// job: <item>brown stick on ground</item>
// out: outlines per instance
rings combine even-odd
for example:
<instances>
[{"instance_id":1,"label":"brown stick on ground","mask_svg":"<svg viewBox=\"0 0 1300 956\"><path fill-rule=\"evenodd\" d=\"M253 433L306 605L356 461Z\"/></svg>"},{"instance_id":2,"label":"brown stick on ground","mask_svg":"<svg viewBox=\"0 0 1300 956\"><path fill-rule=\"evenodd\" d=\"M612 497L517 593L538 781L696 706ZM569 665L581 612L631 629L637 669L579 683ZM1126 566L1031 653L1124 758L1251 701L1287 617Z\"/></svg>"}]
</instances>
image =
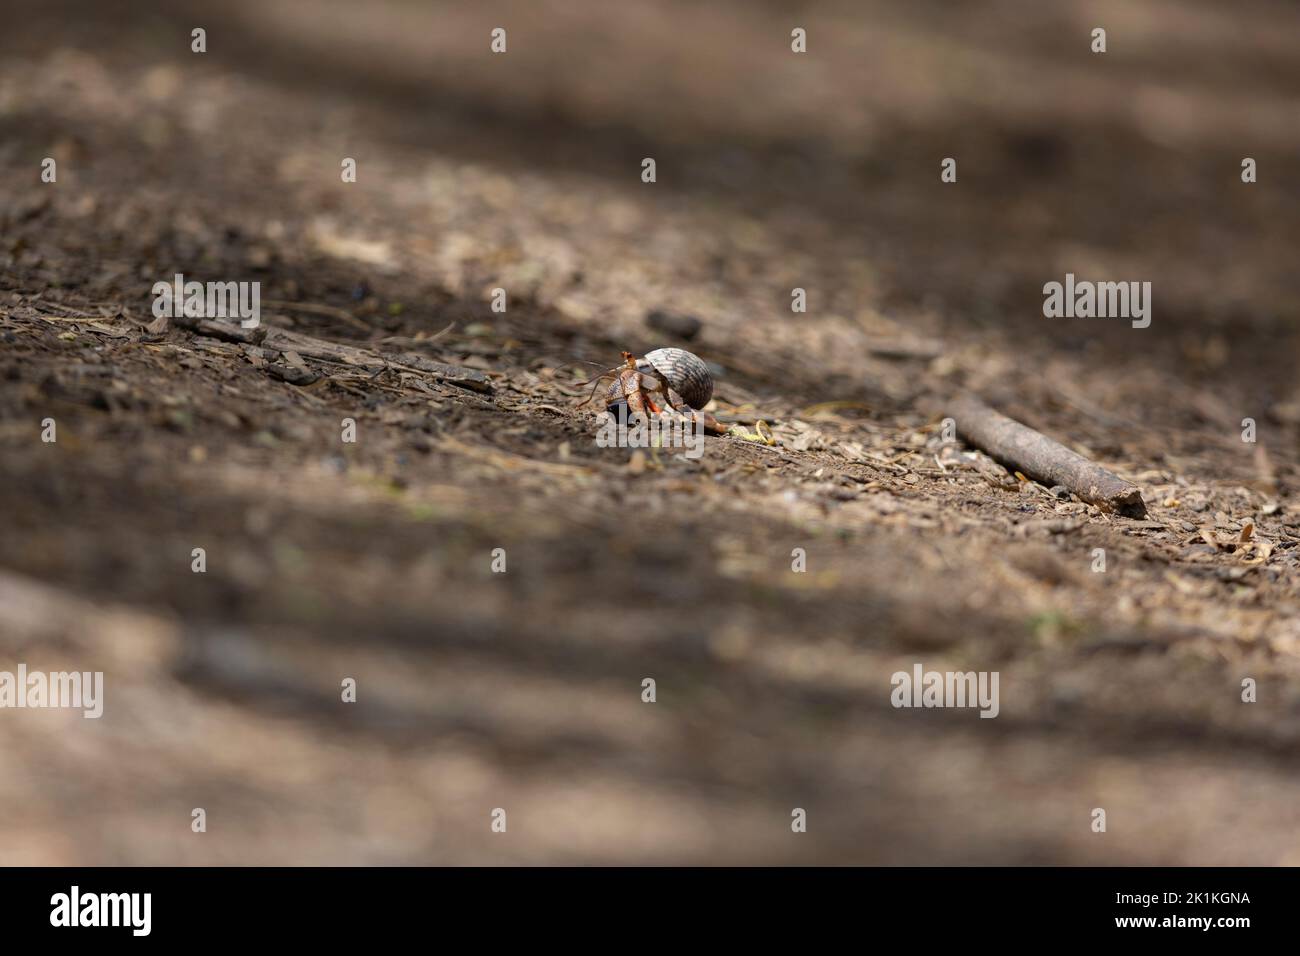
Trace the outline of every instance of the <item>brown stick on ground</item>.
<instances>
[{"instance_id":1,"label":"brown stick on ground","mask_svg":"<svg viewBox=\"0 0 1300 956\"><path fill-rule=\"evenodd\" d=\"M999 413L975 399L967 397L954 400L948 406L959 436L1003 464L1049 486L1062 485L1085 501L1127 517L1144 518L1147 513L1139 488L1042 434Z\"/></svg>"}]
</instances>

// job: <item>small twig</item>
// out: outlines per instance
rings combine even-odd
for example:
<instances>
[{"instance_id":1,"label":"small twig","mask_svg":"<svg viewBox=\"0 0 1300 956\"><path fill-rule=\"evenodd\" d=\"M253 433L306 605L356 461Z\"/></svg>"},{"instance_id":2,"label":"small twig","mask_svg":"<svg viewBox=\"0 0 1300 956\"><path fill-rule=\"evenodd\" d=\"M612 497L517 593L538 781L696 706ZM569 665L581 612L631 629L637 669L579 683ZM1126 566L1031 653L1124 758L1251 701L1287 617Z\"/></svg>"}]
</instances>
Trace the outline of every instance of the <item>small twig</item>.
<instances>
[{"instance_id":1,"label":"small twig","mask_svg":"<svg viewBox=\"0 0 1300 956\"><path fill-rule=\"evenodd\" d=\"M400 345L404 347L422 347L441 338L454 329L457 323L453 321L447 326L433 335L423 338L414 338L410 336L388 336L373 341L377 345Z\"/></svg>"},{"instance_id":2,"label":"small twig","mask_svg":"<svg viewBox=\"0 0 1300 956\"><path fill-rule=\"evenodd\" d=\"M262 299L262 304L275 308L290 309L336 318L361 331L373 334L374 328L367 323L341 308L320 304L304 303L281 300Z\"/></svg>"},{"instance_id":3,"label":"small twig","mask_svg":"<svg viewBox=\"0 0 1300 956\"><path fill-rule=\"evenodd\" d=\"M418 341L422 345L438 340L451 331L456 327L456 322L454 321L440 331L424 339Z\"/></svg>"},{"instance_id":4,"label":"small twig","mask_svg":"<svg viewBox=\"0 0 1300 956\"><path fill-rule=\"evenodd\" d=\"M1087 502L1128 517L1145 518L1147 513L1139 488L1044 435L997 412L973 398L960 398L949 405L959 435L969 443L981 449L999 462L1049 486L1062 485Z\"/></svg>"},{"instance_id":5,"label":"small twig","mask_svg":"<svg viewBox=\"0 0 1300 956\"><path fill-rule=\"evenodd\" d=\"M935 340L871 339L864 343L865 350L870 354L881 358L901 360L932 360L944 354L945 349L943 343Z\"/></svg>"}]
</instances>

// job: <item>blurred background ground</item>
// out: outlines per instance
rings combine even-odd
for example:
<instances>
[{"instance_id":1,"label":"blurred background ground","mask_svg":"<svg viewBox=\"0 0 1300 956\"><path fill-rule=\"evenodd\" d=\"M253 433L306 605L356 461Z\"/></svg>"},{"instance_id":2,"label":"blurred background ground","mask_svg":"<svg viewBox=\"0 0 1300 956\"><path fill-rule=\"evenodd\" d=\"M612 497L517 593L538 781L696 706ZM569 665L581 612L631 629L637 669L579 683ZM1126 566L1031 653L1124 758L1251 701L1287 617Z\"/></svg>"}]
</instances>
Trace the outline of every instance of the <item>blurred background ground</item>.
<instances>
[{"instance_id":1,"label":"blurred background ground","mask_svg":"<svg viewBox=\"0 0 1300 956\"><path fill-rule=\"evenodd\" d=\"M874 3L314 2L7 2L0 37L0 668L105 670L106 717L33 710L0 713L0 863L1299 863L1300 523L1300 307L1294 294L1300 175L1300 10L1283 2ZM598 448L577 382L631 350L685 344L719 366L718 405L774 422L778 448L714 439L698 462ZM942 449L927 395L964 387L1140 483L1152 515L1136 523L980 471ZM414 353L487 373L487 392L398 368L360 371L304 357L304 386L285 382L281 355L173 327L149 331L152 284L179 272L197 280L260 280L265 325L382 354ZM1153 325L1042 318L1042 287L1067 273L1153 282ZM889 676L914 665L1001 672L1001 715L892 709ZM687 344L646 325L651 310L698 317L701 333ZM792 27L808 29L809 54L789 53ZM1107 28L1109 53L1088 52L1092 27ZM1259 183L1240 183L1242 157L1259 161ZM789 312L794 286L808 289L808 314ZM338 701L343 677L359 681L357 704ZM808 833L790 833L791 808L808 810ZM58 160L58 184L38 180L43 157ZM508 29L508 54L488 52L496 26ZM191 808L207 809L208 833L190 833ZM1242 678L1259 681L1259 703L1240 702ZM494 807L508 810L508 834L489 832ZM358 182L340 182L341 158L357 158ZM207 29L207 54L189 52L193 27ZM657 158L658 183L639 181L644 156ZM958 159L958 183L938 181L946 156ZM1108 810L1108 833L1090 832L1092 808ZM39 442L44 417L58 421L58 443ZM343 417L357 420L358 443L340 443ZM207 549L207 573L190 573L192 548ZM496 286L509 290L508 313L488 308ZM1258 420L1259 443L1240 441L1244 417ZM642 678L656 678L658 703L641 703ZM492 549L506 549L508 573L491 573ZM807 550L807 573L791 572L791 549Z\"/></svg>"}]
</instances>

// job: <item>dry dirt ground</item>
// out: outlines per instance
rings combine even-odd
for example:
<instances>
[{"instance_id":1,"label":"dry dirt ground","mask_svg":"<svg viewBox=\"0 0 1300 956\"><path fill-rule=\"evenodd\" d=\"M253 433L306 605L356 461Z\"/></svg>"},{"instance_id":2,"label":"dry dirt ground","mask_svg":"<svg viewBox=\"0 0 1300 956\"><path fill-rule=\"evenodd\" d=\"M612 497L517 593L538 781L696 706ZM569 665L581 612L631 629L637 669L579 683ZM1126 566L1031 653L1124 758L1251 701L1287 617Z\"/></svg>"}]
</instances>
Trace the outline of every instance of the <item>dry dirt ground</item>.
<instances>
[{"instance_id":1,"label":"dry dirt ground","mask_svg":"<svg viewBox=\"0 0 1300 956\"><path fill-rule=\"evenodd\" d=\"M1300 863L1300 401L1295 256L1300 229L1300 10L1285 2L804 3L397 2L9 2L0 42L0 668L104 670L107 712L98 722L67 711L0 710L0 863L518 863ZM692 349L719 366L718 412L773 423L777 447L719 437L698 460L598 448L579 382L629 351L683 343L646 325L654 310L701 319ZM966 448L943 446L934 398L964 388L1141 484L1150 518L1120 519L987 467ZM260 280L264 327L248 342L152 321L150 287L178 272L196 280ZM1153 325L1043 318L1041 286L1070 272L1154 283ZM1001 673L1000 714L892 708L889 675L915 665ZM361 365L322 359L319 341L356 347ZM1105 25L1111 51L1091 55L1087 34ZM508 27L508 54L488 53L492 27ZM794 25L809 30L809 54L788 52ZM190 53L191 27L207 29L208 53ZM1240 182L1242 156L1258 160L1259 182ZM945 156L958 158L958 183L938 181ZM791 288L807 289L808 313L791 314ZM358 182L340 182L341 158L357 159ZM639 181L644 156L657 158L657 183ZM57 183L39 181L45 156L58 160ZM357 703L340 702L343 678L358 681ZM508 290L508 312L488 307L494 287ZM190 832L194 807L207 810L207 833ZM807 833L790 832L794 807L807 810ZM490 831L494 807L508 811L507 833Z\"/></svg>"}]
</instances>

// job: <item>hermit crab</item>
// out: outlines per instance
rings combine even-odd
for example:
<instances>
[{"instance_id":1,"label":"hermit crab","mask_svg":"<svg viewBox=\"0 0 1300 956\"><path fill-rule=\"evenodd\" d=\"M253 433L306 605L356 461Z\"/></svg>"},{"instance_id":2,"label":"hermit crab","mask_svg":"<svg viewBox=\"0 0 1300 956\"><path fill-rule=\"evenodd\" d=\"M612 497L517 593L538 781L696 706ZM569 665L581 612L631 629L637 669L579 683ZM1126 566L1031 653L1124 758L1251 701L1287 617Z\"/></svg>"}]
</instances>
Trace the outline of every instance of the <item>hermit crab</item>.
<instances>
[{"instance_id":1,"label":"hermit crab","mask_svg":"<svg viewBox=\"0 0 1300 956\"><path fill-rule=\"evenodd\" d=\"M714 387L713 377L706 363L694 353L675 347L657 348L639 359L627 351L622 352L623 363L589 380L595 384L586 402L594 400L601 383L612 379L605 393L605 406L616 421L623 422L634 416L682 417L707 433L717 435L732 435L767 444L775 444L765 422L757 422L757 433L749 433L738 425L727 425L703 410L712 398Z\"/></svg>"}]
</instances>

